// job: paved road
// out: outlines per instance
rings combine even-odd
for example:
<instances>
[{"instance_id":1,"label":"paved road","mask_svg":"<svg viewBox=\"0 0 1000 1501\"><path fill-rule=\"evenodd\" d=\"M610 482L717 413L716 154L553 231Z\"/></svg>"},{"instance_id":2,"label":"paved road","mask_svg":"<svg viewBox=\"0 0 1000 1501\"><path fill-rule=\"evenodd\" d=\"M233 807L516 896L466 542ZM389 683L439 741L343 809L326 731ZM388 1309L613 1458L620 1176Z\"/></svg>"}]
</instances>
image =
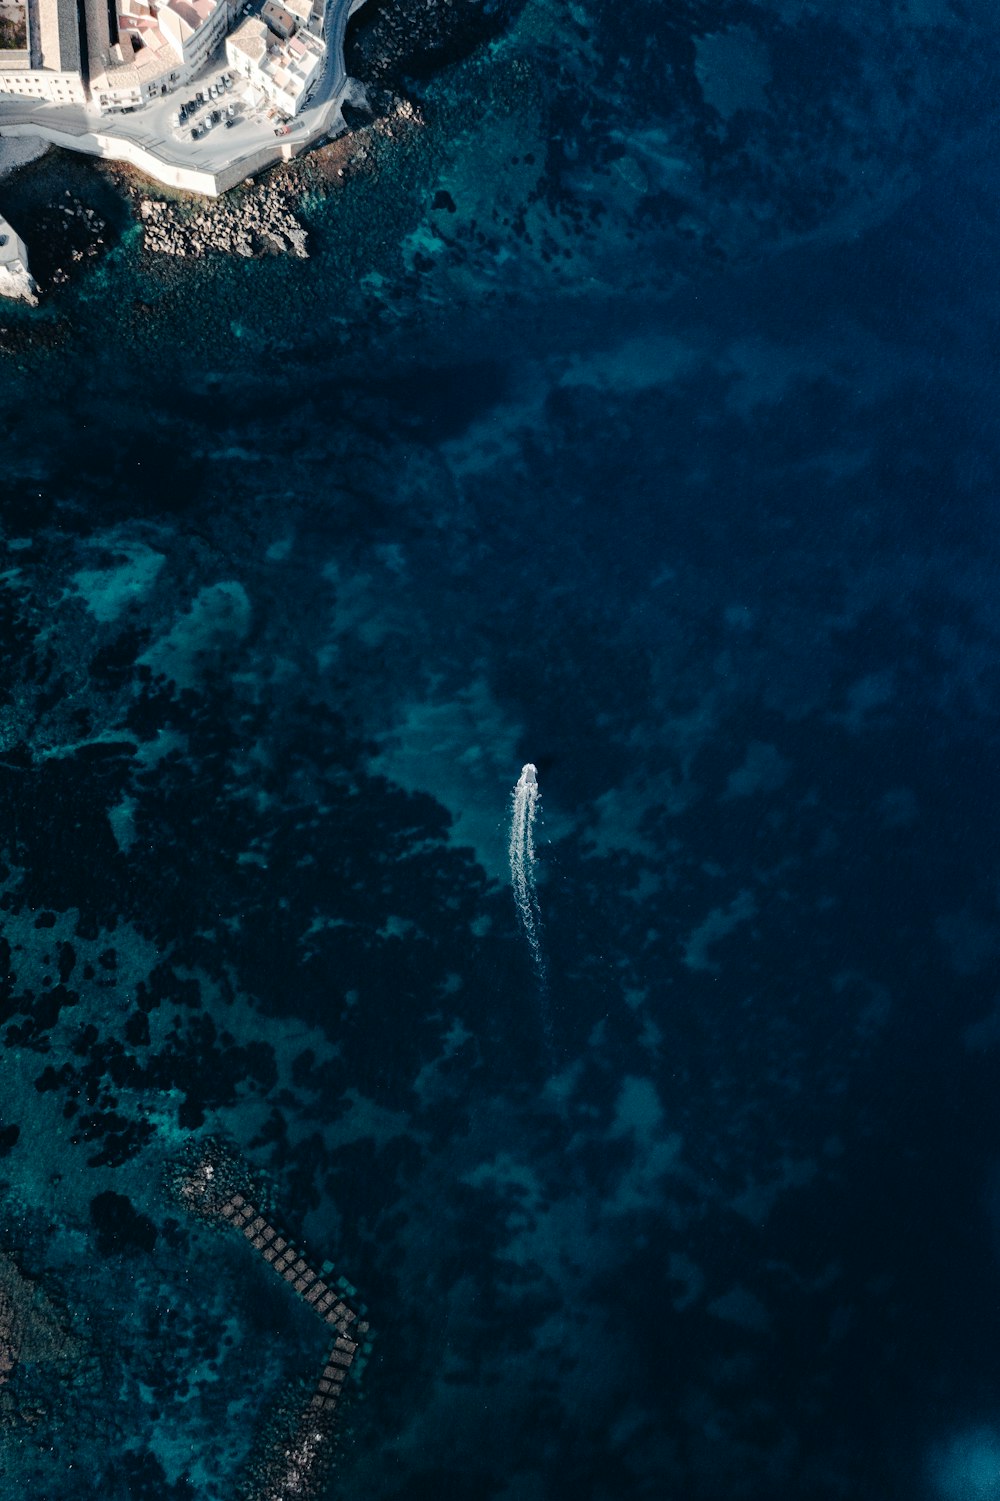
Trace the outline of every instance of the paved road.
<instances>
[{"instance_id":1,"label":"paved road","mask_svg":"<svg viewBox=\"0 0 1000 1501\"><path fill-rule=\"evenodd\" d=\"M324 29L327 53L324 69L314 89L311 101L295 119L286 137L276 138L273 122L262 117L244 118L232 130L218 126L199 141L184 140L169 122L179 103L227 71L224 55L218 56L182 89L132 114L101 116L77 105L57 105L10 97L0 99L0 134L5 125L46 125L76 138L92 133L118 140L134 142L169 166L218 173L266 149L273 149L277 158L281 144L292 144L299 150L331 129L348 89L342 45L353 0L327 0ZM238 90L225 98L238 97Z\"/></svg>"}]
</instances>

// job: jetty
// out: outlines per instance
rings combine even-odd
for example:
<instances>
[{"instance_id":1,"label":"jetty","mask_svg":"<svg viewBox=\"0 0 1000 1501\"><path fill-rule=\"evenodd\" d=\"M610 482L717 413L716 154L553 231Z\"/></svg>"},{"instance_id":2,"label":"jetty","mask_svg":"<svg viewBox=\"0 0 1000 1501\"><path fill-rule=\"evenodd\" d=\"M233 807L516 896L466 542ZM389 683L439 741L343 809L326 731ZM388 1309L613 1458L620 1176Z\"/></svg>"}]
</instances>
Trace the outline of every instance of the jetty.
<instances>
[{"instance_id":1,"label":"jetty","mask_svg":"<svg viewBox=\"0 0 1000 1501\"><path fill-rule=\"evenodd\" d=\"M282 1501L286 1498L318 1495L333 1458L333 1421L352 1369L357 1376L371 1351L370 1328L361 1305L355 1305L356 1289L326 1261L317 1267L262 1209L246 1183L234 1184L234 1179L247 1177L245 1167L219 1143L212 1141L195 1158L180 1165L170 1183L174 1194L196 1218L232 1228L312 1311L333 1337L310 1395L295 1424L293 1435L284 1437L256 1460L250 1479L249 1501Z\"/></svg>"}]
</instances>

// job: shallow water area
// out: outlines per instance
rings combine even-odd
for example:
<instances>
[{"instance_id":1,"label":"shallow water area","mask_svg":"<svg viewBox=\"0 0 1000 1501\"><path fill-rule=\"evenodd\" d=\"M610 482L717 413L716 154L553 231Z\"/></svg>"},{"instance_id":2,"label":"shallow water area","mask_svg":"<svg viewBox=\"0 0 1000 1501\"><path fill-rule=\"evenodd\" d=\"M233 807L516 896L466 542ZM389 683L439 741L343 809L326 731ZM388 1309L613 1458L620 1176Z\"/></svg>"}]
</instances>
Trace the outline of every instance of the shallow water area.
<instances>
[{"instance_id":1,"label":"shallow water area","mask_svg":"<svg viewBox=\"0 0 1000 1501\"><path fill-rule=\"evenodd\" d=\"M997 894L993 747L998 727L992 276L1000 239L989 94L996 49L989 13L941 3L825 11L775 2L723 23L715 9L553 4L493 13L435 69L423 29L410 71L392 54L393 87L409 79L422 124L372 141L365 167L332 189L304 175L310 259L153 258L109 169L47 157L0 185L4 212L47 213L59 190L107 205L113 243L34 311L3 308L0 371L3 458L0 721L0 1493L44 1498L249 1498L321 1381L332 1340L294 1263L278 1274L249 1236L192 1211L177 1190L179 1163L218 1163L310 1268L365 1311L322 1495L374 1498L863 1498L989 1495L997 1477ZM533 822L516 789L530 764L540 792Z\"/></svg>"}]
</instances>

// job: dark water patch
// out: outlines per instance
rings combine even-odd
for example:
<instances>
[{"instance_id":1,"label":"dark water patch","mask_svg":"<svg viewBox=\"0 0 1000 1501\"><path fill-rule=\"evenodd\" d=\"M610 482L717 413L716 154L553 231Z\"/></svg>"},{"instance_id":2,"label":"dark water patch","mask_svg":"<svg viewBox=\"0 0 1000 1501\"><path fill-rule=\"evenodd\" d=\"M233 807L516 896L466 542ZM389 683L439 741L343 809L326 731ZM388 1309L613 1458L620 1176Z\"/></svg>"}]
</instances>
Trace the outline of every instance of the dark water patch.
<instances>
[{"instance_id":1,"label":"dark water patch","mask_svg":"<svg viewBox=\"0 0 1000 1501\"><path fill-rule=\"evenodd\" d=\"M110 174L90 159L58 148L52 148L42 157L20 169L3 184L4 212L27 245L31 269L44 292L58 285L57 272L68 279L77 279L88 273L94 259L106 255L117 242L130 221L129 211Z\"/></svg>"},{"instance_id":2,"label":"dark water patch","mask_svg":"<svg viewBox=\"0 0 1000 1501\"><path fill-rule=\"evenodd\" d=\"M425 82L508 29L521 8L521 0L421 0L421 5L402 7L397 0L369 0L349 22L345 43L345 59L348 72L364 81L399 88L412 82Z\"/></svg>"},{"instance_id":3,"label":"dark water patch","mask_svg":"<svg viewBox=\"0 0 1000 1501\"><path fill-rule=\"evenodd\" d=\"M128 1255L153 1252L157 1238L157 1229L148 1217L137 1212L128 1197L109 1191L96 1196L91 1202L91 1220L97 1232L97 1243L100 1253L105 1256Z\"/></svg>"}]
</instances>

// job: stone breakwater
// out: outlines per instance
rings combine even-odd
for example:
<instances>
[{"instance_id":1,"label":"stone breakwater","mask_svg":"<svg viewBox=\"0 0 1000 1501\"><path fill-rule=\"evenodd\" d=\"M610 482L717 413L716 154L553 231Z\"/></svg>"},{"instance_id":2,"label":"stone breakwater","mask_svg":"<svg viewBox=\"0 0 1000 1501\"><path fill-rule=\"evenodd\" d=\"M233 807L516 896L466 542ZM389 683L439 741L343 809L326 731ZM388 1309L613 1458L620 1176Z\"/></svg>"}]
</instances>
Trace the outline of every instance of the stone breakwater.
<instances>
[{"instance_id":1,"label":"stone breakwater","mask_svg":"<svg viewBox=\"0 0 1000 1501\"><path fill-rule=\"evenodd\" d=\"M180 208L162 200L142 199L139 209L145 247L149 252L185 257L198 257L214 252L251 258L274 253L284 253L303 259L308 258L307 233L292 211L285 195L272 185L258 189L248 189L238 198L221 200L192 217L185 216Z\"/></svg>"}]
</instances>

